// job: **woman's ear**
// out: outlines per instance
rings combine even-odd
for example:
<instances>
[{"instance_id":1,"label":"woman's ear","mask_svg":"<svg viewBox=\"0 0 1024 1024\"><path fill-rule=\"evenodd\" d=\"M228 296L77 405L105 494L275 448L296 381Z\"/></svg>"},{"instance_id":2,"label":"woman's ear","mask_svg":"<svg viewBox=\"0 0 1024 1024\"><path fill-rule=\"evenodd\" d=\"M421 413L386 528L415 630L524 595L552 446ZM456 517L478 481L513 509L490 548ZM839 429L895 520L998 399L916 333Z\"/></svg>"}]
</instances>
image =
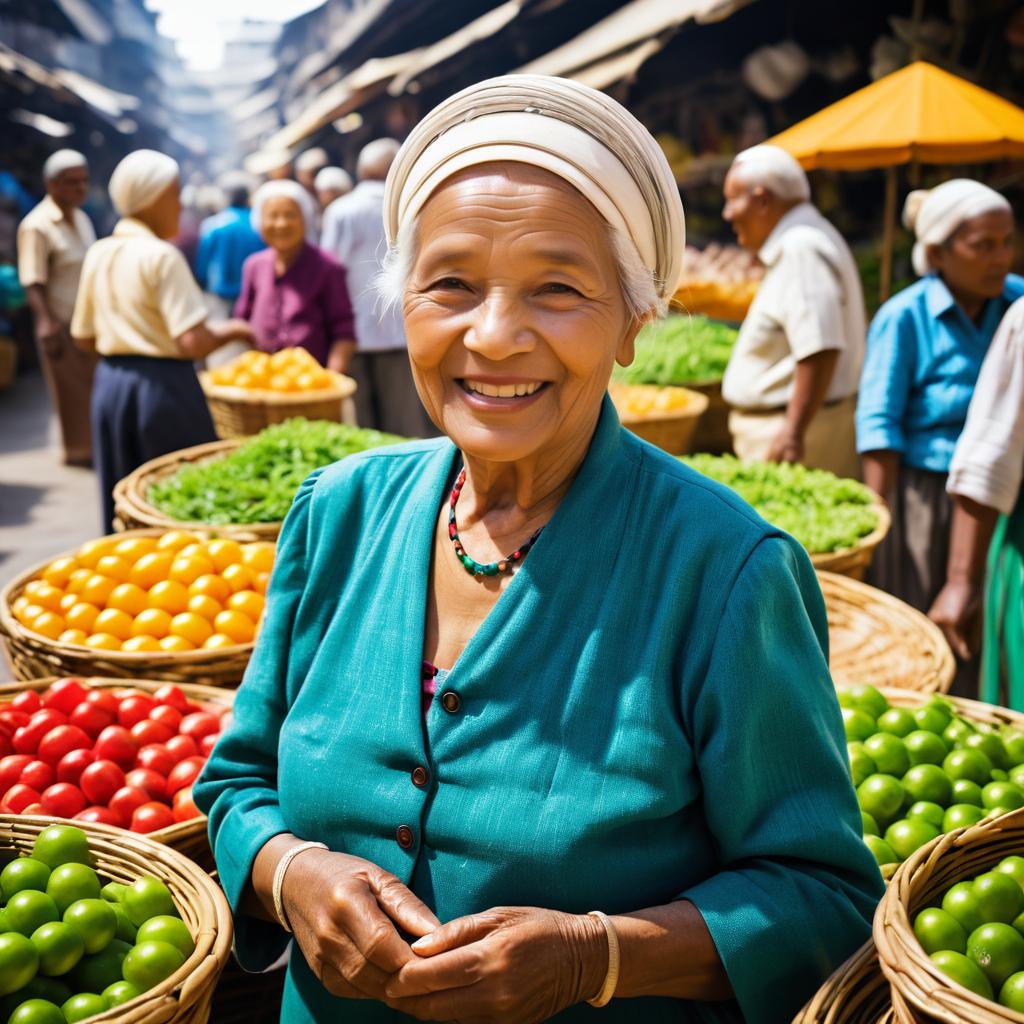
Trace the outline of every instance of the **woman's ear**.
<instances>
[{"instance_id":1,"label":"woman's ear","mask_svg":"<svg viewBox=\"0 0 1024 1024\"><path fill-rule=\"evenodd\" d=\"M929 267L937 271L941 270L945 262L946 250L946 245L941 245L931 244L926 247L926 257Z\"/></svg>"},{"instance_id":2,"label":"woman's ear","mask_svg":"<svg viewBox=\"0 0 1024 1024\"><path fill-rule=\"evenodd\" d=\"M644 316L635 316L631 318L616 350L615 361L622 366L629 366L635 359L635 343L637 335L644 326L655 318L653 311L649 311Z\"/></svg>"}]
</instances>

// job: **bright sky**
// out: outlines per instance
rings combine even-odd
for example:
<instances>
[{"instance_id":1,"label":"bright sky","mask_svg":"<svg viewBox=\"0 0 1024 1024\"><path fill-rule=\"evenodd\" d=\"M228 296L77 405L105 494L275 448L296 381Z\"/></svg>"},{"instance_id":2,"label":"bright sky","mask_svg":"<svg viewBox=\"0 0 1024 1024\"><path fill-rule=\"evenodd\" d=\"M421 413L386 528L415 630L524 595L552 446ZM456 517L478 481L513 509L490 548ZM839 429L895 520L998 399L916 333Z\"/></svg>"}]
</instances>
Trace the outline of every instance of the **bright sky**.
<instances>
[{"instance_id":1,"label":"bright sky","mask_svg":"<svg viewBox=\"0 0 1024 1024\"><path fill-rule=\"evenodd\" d=\"M146 0L147 8L159 12L158 31L176 40L180 54L190 67L198 69L211 69L220 65L224 43L224 27L244 19L255 20L287 21L322 4L325 0Z\"/></svg>"}]
</instances>

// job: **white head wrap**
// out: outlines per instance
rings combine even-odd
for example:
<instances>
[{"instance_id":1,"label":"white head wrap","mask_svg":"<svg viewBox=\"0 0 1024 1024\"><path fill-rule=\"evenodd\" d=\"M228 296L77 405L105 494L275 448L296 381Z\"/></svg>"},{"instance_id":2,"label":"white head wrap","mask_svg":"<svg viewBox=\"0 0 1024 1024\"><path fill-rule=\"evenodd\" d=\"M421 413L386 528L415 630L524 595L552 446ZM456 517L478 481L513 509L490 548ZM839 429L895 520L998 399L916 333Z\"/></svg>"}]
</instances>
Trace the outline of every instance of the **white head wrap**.
<instances>
[{"instance_id":1,"label":"white head wrap","mask_svg":"<svg viewBox=\"0 0 1024 1024\"><path fill-rule=\"evenodd\" d=\"M255 231L262 236L262 212L264 204L269 200L275 198L288 198L295 202L301 211L305 227L305 236L307 241L315 243L317 238L317 211L314 199L304 187L294 180L282 179L269 181L260 186L253 197L251 205L251 223Z\"/></svg>"},{"instance_id":2,"label":"white head wrap","mask_svg":"<svg viewBox=\"0 0 1024 1024\"><path fill-rule=\"evenodd\" d=\"M317 147L302 152L295 160L295 167L296 171L315 171L326 166L329 162L329 157L324 149Z\"/></svg>"},{"instance_id":3,"label":"white head wrap","mask_svg":"<svg viewBox=\"0 0 1024 1024\"><path fill-rule=\"evenodd\" d=\"M444 101L421 121L404 143L387 176L384 204L385 228L389 244L393 244L401 227L415 219L434 190L455 172L487 162L518 162L540 167L570 183L593 204L606 221L633 241L645 265L652 271L659 296L671 297L681 276L685 242L684 212L678 188L663 152L645 127L625 108L605 94L571 80L537 75L508 75L475 84Z\"/></svg>"},{"instance_id":4,"label":"white head wrap","mask_svg":"<svg viewBox=\"0 0 1024 1024\"><path fill-rule=\"evenodd\" d=\"M343 193L351 191L353 187L353 183L349 174L341 167L329 166L319 171L314 182L314 186L317 191L332 191Z\"/></svg>"},{"instance_id":5,"label":"white head wrap","mask_svg":"<svg viewBox=\"0 0 1024 1024\"><path fill-rule=\"evenodd\" d=\"M781 200L806 202L811 200L810 186L805 172L797 160L788 152L780 147L769 144L760 144L740 152L733 160L731 171L741 168L743 178L752 184L761 186Z\"/></svg>"},{"instance_id":6,"label":"white head wrap","mask_svg":"<svg viewBox=\"0 0 1024 1024\"><path fill-rule=\"evenodd\" d=\"M142 149L133 152L120 161L112 174L109 185L109 194L118 213L123 217L129 217L151 205L163 192L179 178L180 172L179 165L171 157L153 150Z\"/></svg>"},{"instance_id":7,"label":"white head wrap","mask_svg":"<svg viewBox=\"0 0 1024 1024\"><path fill-rule=\"evenodd\" d=\"M71 149L62 149L53 153L45 162L43 168L43 182L48 182L67 170L88 167L87 158L81 153Z\"/></svg>"},{"instance_id":8,"label":"white head wrap","mask_svg":"<svg viewBox=\"0 0 1024 1024\"><path fill-rule=\"evenodd\" d=\"M968 179L952 179L930 190L915 190L908 194L903 211L903 224L915 233L916 239L912 255L914 270L920 276L924 276L932 270L927 253L927 247L946 243L965 221L985 213L1000 210L1012 212L1009 202L998 192L976 181Z\"/></svg>"}]
</instances>

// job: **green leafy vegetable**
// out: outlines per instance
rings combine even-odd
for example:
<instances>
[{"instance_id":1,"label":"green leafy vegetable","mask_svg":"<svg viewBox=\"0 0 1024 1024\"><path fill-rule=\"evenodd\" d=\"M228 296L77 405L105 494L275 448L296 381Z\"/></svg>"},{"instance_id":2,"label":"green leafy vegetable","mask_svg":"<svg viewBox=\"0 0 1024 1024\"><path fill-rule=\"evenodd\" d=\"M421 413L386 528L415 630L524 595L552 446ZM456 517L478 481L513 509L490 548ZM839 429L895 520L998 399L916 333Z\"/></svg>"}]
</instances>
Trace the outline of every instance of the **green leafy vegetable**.
<instances>
[{"instance_id":1,"label":"green leafy vegetable","mask_svg":"<svg viewBox=\"0 0 1024 1024\"><path fill-rule=\"evenodd\" d=\"M146 499L162 512L177 519L219 525L282 521L300 484L313 470L360 451L401 442L404 438L333 422L295 418L265 429L225 457L183 467L171 476L149 488Z\"/></svg>"},{"instance_id":2,"label":"green leafy vegetable","mask_svg":"<svg viewBox=\"0 0 1024 1024\"><path fill-rule=\"evenodd\" d=\"M698 454L680 458L683 462L703 474L729 487L752 506L764 519L790 534L812 554L827 553L850 547L877 528L878 520L872 492L857 481L839 478L828 472L795 464L744 463L733 456Z\"/></svg>"},{"instance_id":3,"label":"green leafy vegetable","mask_svg":"<svg viewBox=\"0 0 1024 1024\"><path fill-rule=\"evenodd\" d=\"M629 384L682 385L722 380L738 331L700 315L672 315L663 320L647 325L637 336L635 360L629 367L616 367L612 379Z\"/></svg>"}]
</instances>

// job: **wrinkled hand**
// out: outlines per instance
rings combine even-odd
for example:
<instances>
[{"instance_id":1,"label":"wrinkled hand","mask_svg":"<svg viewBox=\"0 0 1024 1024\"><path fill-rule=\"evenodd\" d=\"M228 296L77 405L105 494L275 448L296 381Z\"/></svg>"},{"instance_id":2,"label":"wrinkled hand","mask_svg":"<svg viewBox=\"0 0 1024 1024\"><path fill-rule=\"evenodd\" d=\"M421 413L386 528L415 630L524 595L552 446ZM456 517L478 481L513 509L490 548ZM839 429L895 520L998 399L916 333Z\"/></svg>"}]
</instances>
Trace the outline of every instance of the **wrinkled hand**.
<instances>
[{"instance_id":1,"label":"wrinkled hand","mask_svg":"<svg viewBox=\"0 0 1024 1024\"><path fill-rule=\"evenodd\" d=\"M767 454L767 461L796 463L801 461L804 455L804 439L785 426L774 439Z\"/></svg>"},{"instance_id":2,"label":"wrinkled hand","mask_svg":"<svg viewBox=\"0 0 1024 1024\"><path fill-rule=\"evenodd\" d=\"M599 993L607 968L607 938L603 925L594 918L534 908L500 907L447 923L413 946L418 958L402 967L385 986L386 1000L390 1007L421 1020L456 1021L460 1024L529 1024L549 1019L562 1010Z\"/></svg>"},{"instance_id":3,"label":"wrinkled hand","mask_svg":"<svg viewBox=\"0 0 1024 1024\"><path fill-rule=\"evenodd\" d=\"M962 660L967 660L974 656L980 648L982 603L980 589L976 584L964 581L947 581L928 612L929 618L941 628L955 654Z\"/></svg>"},{"instance_id":4,"label":"wrinkled hand","mask_svg":"<svg viewBox=\"0 0 1024 1024\"><path fill-rule=\"evenodd\" d=\"M440 927L437 917L398 878L362 858L312 849L296 858L288 868L282 890L282 901L296 941L313 972L331 994L347 998L384 999L385 985L403 966L417 959L397 928L419 938Z\"/></svg>"}]
</instances>

